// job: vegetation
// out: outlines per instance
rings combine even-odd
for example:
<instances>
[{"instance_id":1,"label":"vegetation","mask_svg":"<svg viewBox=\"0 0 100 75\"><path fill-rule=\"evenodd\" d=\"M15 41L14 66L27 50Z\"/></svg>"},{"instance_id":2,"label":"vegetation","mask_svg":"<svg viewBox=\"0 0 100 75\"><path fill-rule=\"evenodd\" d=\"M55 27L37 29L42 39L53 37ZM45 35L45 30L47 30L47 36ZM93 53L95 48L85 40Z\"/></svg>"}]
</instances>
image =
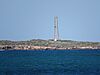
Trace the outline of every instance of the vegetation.
<instances>
[{"instance_id":1,"label":"vegetation","mask_svg":"<svg viewBox=\"0 0 100 75\"><path fill-rule=\"evenodd\" d=\"M34 39L33 40L25 41L16 41L2 40L0 41L0 45L26 45L39 46L49 46L54 47L52 46L63 47L63 48L66 47L64 48L69 47L84 47L89 46L96 47L100 47L100 42L85 42L79 41L65 40L59 40L55 42L51 39L49 40L48 40Z\"/></svg>"}]
</instances>

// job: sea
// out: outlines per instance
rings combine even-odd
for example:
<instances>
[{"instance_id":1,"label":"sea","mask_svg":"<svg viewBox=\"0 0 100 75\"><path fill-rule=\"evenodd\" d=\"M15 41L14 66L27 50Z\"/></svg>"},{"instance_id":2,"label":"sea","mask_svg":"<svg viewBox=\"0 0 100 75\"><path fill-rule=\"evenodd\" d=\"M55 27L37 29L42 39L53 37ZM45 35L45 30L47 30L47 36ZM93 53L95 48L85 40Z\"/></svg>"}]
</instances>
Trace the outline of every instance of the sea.
<instances>
[{"instance_id":1,"label":"sea","mask_svg":"<svg viewBox=\"0 0 100 75\"><path fill-rule=\"evenodd\" d=\"M9 50L2 51L1 49L0 54L0 75L100 75L100 50L11 50L7 51Z\"/></svg>"}]
</instances>

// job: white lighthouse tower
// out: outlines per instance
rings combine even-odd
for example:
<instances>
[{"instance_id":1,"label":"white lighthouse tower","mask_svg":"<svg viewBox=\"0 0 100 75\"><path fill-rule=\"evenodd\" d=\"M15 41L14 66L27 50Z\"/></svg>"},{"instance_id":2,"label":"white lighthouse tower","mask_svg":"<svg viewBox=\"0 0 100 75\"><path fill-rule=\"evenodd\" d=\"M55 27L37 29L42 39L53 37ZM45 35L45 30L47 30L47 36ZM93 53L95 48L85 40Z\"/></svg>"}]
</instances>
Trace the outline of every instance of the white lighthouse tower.
<instances>
[{"instance_id":1,"label":"white lighthouse tower","mask_svg":"<svg viewBox=\"0 0 100 75\"><path fill-rule=\"evenodd\" d=\"M56 15L54 18L54 41L55 41L59 40L59 36L58 23L58 17Z\"/></svg>"}]
</instances>

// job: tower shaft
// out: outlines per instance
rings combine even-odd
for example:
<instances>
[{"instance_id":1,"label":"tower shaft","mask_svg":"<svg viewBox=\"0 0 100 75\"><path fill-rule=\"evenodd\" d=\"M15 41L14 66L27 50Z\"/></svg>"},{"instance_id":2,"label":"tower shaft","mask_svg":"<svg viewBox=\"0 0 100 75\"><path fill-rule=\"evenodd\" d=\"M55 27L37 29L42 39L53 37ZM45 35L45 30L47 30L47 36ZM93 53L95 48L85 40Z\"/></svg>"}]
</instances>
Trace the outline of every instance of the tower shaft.
<instances>
[{"instance_id":1,"label":"tower shaft","mask_svg":"<svg viewBox=\"0 0 100 75\"><path fill-rule=\"evenodd\" d=\"M54 18L54 41L55 41L59 40L59 36L58 25L58 17L56 15Z\"/></svg>"}]
</instances>

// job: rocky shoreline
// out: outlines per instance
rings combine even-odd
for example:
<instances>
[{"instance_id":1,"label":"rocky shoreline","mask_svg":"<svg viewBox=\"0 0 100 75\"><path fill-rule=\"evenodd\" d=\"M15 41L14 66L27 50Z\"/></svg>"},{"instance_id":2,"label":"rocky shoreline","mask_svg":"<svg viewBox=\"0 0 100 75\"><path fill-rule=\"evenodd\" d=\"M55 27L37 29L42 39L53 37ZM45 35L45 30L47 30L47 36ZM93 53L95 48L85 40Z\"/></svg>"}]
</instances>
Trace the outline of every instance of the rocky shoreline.
<instances>
[{"instance_id":1,"label":"rocky shoreline","mask_svg":"<svg viewBox=\"0 0 100 75\"><path fill-rule=\"evenodd\" d=\"M0 50L83 50L92 49L90 50L100 49L100 48L96 47L89 47L91 46L87 47L76 47L62 48L57 47L43 46L36 46L22 45L17 45L17 46L5 45L7 46L3 45L1 47L0 45Z\"/></svg>"}]
</instances>

